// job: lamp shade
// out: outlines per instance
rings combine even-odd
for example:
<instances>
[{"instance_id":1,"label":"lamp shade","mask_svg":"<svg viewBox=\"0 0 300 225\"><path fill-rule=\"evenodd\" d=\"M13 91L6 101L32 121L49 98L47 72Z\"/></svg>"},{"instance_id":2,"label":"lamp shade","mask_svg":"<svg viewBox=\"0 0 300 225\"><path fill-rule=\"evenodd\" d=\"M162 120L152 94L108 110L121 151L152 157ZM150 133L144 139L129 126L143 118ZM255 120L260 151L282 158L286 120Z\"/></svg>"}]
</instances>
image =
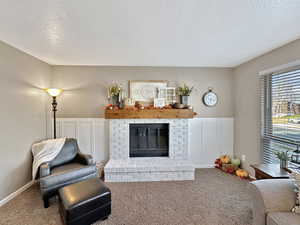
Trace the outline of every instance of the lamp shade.
<instances>
[{"instance_id":1,"label":"lamp shade","mask_svg":"<svg viewBox=\"0 0 300 225\"><path fill-rule=\"evenodd\" d=\"M61 89L53 88L49 88L47 89L46 90L46 91L50 96L55 97L61 94L63 90Z\"/></svg>"}]
</instances>

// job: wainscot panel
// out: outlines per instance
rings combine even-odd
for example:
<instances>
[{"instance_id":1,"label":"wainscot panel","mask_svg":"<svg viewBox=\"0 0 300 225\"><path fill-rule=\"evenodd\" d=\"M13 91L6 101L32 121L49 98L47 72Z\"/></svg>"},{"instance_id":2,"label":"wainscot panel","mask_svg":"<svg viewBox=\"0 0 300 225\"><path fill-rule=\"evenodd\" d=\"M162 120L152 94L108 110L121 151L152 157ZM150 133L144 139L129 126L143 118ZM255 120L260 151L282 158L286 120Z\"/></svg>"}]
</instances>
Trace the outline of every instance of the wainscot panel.
<instances>
[{"instance_id":1,"label":"wainscot panel","mask_svg":"<svg viewBox=\"0 0 300 225\"><path fill-rule=\"evenodd\" d=\"M233 155L233 134L234 118L198 118L190 119L190 157L194 163L196 168L211 167L214 165L214 161L219 155L226 154ZM57 129L58 137L72 137L77 139L80 148L83 153L91 154L97 162L106 162L109 158L109 135L108 120L101 118L57 118Z\"/></svg>"}]
</instances>

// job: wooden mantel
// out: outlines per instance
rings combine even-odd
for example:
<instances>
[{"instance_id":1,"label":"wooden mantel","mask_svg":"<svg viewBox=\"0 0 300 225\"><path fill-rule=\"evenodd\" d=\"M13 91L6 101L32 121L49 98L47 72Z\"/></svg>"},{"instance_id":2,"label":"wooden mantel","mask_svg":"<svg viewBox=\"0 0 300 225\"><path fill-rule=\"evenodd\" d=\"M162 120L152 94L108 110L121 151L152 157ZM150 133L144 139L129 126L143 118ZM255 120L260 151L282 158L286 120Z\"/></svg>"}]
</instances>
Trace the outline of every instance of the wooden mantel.
<instances>
[{"instance_id":1,"label":"wooden mantel","mask_svg":"<svg viewBox=\"0 0 300 225\"><path fill-rule=\"evenodd\" d=\"M190 109L141 109L137 110L129 109L120 109L116 110L112 109L109 109L105 110L105 118L108 119L144 119L149 118L149 119L153 118L160 119L167 119L178 118L176 119L183 118L192 118L197 114Z\"/></svg>"}]
</instances>

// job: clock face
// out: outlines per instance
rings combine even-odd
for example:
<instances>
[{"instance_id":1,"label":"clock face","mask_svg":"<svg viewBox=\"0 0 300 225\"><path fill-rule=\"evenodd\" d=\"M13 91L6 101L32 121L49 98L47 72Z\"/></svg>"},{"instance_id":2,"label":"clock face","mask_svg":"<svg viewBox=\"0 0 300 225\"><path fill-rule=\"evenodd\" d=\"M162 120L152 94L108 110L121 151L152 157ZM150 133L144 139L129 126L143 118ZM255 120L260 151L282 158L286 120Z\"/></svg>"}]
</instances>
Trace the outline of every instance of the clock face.
<instances>
[{"instance_id":1,"label":"clock face","mask_svg":"<svg viewBox=\"0 0 300 225\"><path fill-rule=\"evenodd\" d=\"M205 93L203 97L203 101L206 106L214 106L216 105L218 101L218 97L217 96L214 92L210 91L206 93Z\"/></svg>"}]
</instances>

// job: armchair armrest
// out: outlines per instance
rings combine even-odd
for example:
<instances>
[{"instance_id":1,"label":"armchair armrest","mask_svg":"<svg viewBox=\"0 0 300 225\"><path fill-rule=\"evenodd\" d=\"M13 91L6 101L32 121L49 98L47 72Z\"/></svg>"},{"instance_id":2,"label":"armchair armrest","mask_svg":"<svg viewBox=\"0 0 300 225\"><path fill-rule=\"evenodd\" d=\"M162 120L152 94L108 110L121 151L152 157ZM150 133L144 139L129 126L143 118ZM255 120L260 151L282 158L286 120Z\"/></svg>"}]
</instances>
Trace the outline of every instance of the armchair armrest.
<instances>
[{"instance_id":1,"label":"armchair armrest","mask_svg":"<svg viewBox=\"0 0 300 225\"><path fill-rule=\"evenodd\" d=\"M250 190L253 194L253 224L258 225L266 225L266 214L270 212L286 211L290 211L293 207L295 203L296 198L296 194L294 191L295 186L291 180L287 179L268 179L264 180L260 180L249 183Z\"/></svg>"},{"instance_id":2,"label":"armchair armrest","mask_svg":"<svg viewBox=\"0 0 300 225\"><path fill-rule=\"evenodd\" d=\"M50 167L49 163L43 163L42 165L41 163L39 170L40 178L50 175Z\"/></svg>"},{"instance_id":3,"label":"armchair armrest","mask_svg":"<svg viewBox=\"0 0 300 225\"><path fill-rule=\"evenodd\" d=\"M78 153L75 159L75 161L85 165L91 165L95 164L95 163L91 155L86 154Z\"/></svg>"}]
</instances>

